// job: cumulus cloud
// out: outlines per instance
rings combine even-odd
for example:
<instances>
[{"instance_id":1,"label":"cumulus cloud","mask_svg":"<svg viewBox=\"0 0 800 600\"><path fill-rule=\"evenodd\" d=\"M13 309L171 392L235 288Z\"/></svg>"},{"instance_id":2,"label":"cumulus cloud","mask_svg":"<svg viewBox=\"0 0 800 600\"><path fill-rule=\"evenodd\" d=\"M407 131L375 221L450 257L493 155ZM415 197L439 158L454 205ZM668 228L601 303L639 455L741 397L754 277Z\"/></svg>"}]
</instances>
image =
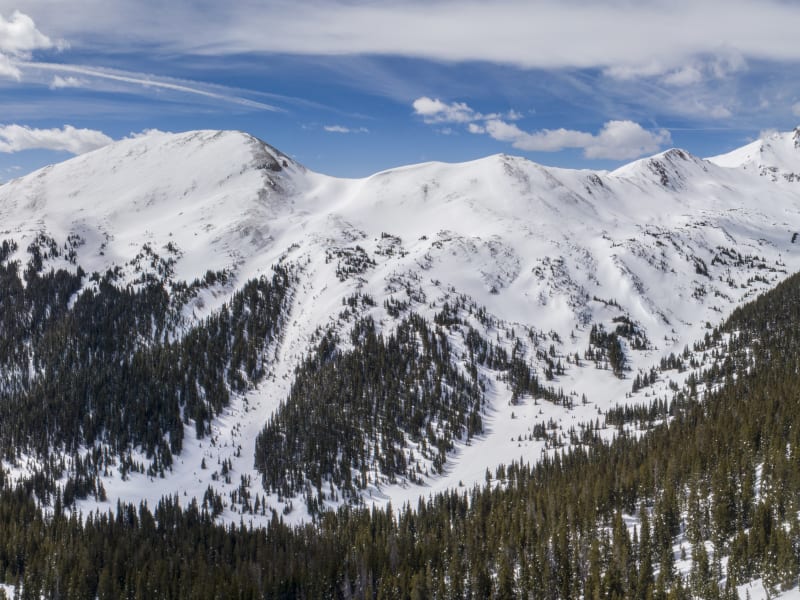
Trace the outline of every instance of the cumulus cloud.
<instances>
[{"instance_id":1,"label":"cumulus cloud","mask_svg":"<svg viewBox=\"0 0 800 600\"><path fill-rule=\"evenodd\" d=\"M627 120L614 120L606 123L601 130L583 150L587 158L628 159L657 152L662 146L671 142L670 133L664 129L653 131L646 130L637 123Z\"/></svg>"},{"instance_id":2,"label":"cumulus cloud","mask_svg":"<svg viewBox=\"0 0 800 600\"><path fill-rule=\"evenodd\" d=\"M800 117L800 102L796 102L792 107L792 113L796 116Z\"/></svg>"},{"instance_id":3,"label":"cumulus cloud","mask_svg":"<svg viewBox=\"0 0 800 600\"><path fill-rule=\"evenodd\" d=\"M10 77L19 80L21 76L21 71L17 65L17 61L30 59L32 51L39 49L47 49L55 46L51 39L38 30L32 18L16 9L8 20L0 13L0 76Z\"/></svg>"},{"instance_id":4,"label":"cumulus cloud","mask_svg":"<svg viewBox=\"0 0 800 600\"><path fill-rule=\"evenodd\" d=\"M64 151L74 154L81 154L105 146L114 140L100 131L87 129L79 129L67 124L63 128L41 129L36 129L16 124L9 125L0 125L0 153L13 153L25 150L36 149L42 149Z\"/></svg>"},{"instance_id":5,"label":"cumulus cloud","mask_svg":"<svg viewBox=\"0 0 800 600\"><path fill-rule=\"evenodd\" d=\"M499 113L481 114L462 101L449 103L427 97L422 97L415 100L412 105L416 114L429 124L451 123L464 125L470 133L489 136L496 140L509 143L515 148L526 151L555 152L572 148L582 149L586 158L601 159L629 159L658 151L665 144L671 141L670 133L663 129L650 132L631 120L614 120L606 122L597 134L582 131L563 129L543 129L531 132L523 130L515 123L509 121L513 119L519 120L523 116L513 110L502 117Z\"/></svg>"},{"instance_id":6,"label":"cumulus cloud","mask_svg":"<svg viewBox=\"0 0 800 600\"><path fill-rule=\"evenodd\" d=\"M421 97L413 101L412 105L416 114L423 117L426 123L466 123L480 119L483 116L476 112L465 103L460 102L446 103L438 99L434 99L427 97Z\"/></svg>"},{"instance_id":7,"label":"cumulus cloud","mask_svg":"<svg viewBox=\"0 0 800 600\"><path fill-rule=\"evenodd\" d=\"M670 133L665 130L648 131L635 122L627 120L609 120L597 134L561 128L557 129L544 129L528 133L516 125L499 120L490 120L482 128L469 128L472 133L486 133L496 140L510 143L515 148L526 151L555 152L570 148L582 149L585 156L592 159L629 159L656 152L665 144L671 141Z\"/></svg>"},{"instance_id":8,"label":"cumulus cloud","mask_svg":"<svg viewBox=\"0 0 800 600\"><path fill-rule=\"evenodd\" d=\"M592 135L588 133L560 128L555 130L545 129L531 133L523 131L516 124L510 124L500 120L491 120L486 123L485 129L487 134L497 140L511 143L513 147L523 150L551 152L558 151L568 148L579 148L584 147L592 141Z\"/></svg>"},{"instance_id":9,"label":"cumulus cloud","mask_svg":"<svg viewBox=\"0 0 800 600\"><path fill-rule=\"evenodd\" d=\"M151 136L168 135L173 132L160 130L156 128L148 128L138 132L131 132L125 139L134 139L146 137Z\"/></svg>"},{"instance_id":10,"label":"cumulus cloud","mask_svg":"<svg viewBox=\"0 0 800 600\"><path fill-rule=\"evenodd\" d=\"M502 118L506 120L518 120L522 116L519 112L511 110L504 114L497 113L483 114L474 110L464 102L447 103L437 98L433 99L426 96L415 99L412 104L415 114L422 117L425 123L432 124L450 123L455 124L475 124L476 122Z\"/></svg>"},{"instance_id":11,"label":"cumulus cloud","mask_svg":"<svg viewBox=\"0 0 800 600\"><path fill-rule=\"evenodd\" d=\"M50 38L39 31L31 17L16 9L8 20L0 14L0 52L16 56L29 56L30 52L37 49L50 48L54 45Z\"/></svg>"},{"instance_id":12,"label":"cumulus cloud","mask_svg":"<svg viewBox=\"0 0 800 600\"><path fill-rule=\"evenodd\" d=\"M368 129L363 127L356 128L352 128L344 126L338 125L327 125L322 128L327 132L347 134L350 133L368 133Z\"/></svg>"}]
</instances>

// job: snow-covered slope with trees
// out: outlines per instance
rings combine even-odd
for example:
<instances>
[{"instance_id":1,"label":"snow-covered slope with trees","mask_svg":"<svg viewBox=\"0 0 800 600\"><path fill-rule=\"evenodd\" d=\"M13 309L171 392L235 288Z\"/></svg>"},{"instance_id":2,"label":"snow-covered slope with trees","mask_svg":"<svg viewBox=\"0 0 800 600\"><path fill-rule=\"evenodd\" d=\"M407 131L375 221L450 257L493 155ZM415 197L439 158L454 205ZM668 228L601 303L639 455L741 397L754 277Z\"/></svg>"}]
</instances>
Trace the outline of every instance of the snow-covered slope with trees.
<instances>
[{"instance_id":1,"label":"snow-covered slope with trees","mask_svg":"<svg viewBox=\"0 0 800 600\"><path fill-rule=\"evenodd\" d=\"M309 507L333 506L354 495L326 471L314 483L304 470L284 492L260 484L265 472L253 465L258 448L265 457L286 445L286 437L308 434L303 430L258 437L292 392L297 370L328 336L342 353L357 348L364 338L350 337L367 319L387 340L413 313L436 333L435 360L446 346L452 373L444 379L445 395L456 388L459 373L480 388L481 401L451 418L466 423L473 409L480 414L480 432L452 431L442 414L420 414L401 426L395 446L381 450L386 437L377 428L367 457L355 460L353 494L365 500L398 505L435 491L482 481L487 470L517 460L533 461L618 404L645 402L686 375L657 370L662 359L678 357L734 308L800 268L800 201L798 132L776 135L707 162L676 148L609 173L546 168L521 158L499 155L461 164L428 163L389 170L361 180L344 180L313 173L271 147L243 133L204 131L179 134L154 133L122 141L0 186L0 239L10 242L1 262L43 274L59 269L78 274L65 312L89 289L102 293L104 282L121 289L163 288L170 299L164 324L141 329L129 352L160 344L170 351L194 331L216 315L235 312L235 294L259 277L272 277L278 264L288 275L259 295L280 289L279 314L251 360L222 365L229 396L215 404L208 399L215 380L200 385L200 399L214 405L205 428L180 404L183 443L175 446L175 423L164 427L174 452L170 464L152 464L153 453L134 441L111 452L142 468L111 468L123 463L109 458L96 474L104 489L76 494L78 508L103 510L117 500L154 502L164 494L202 501L218 493L222 519L230 521L269 519L268 505L283 511L289 521L307 518ZM3 367L6 394L18 383L46 376L33 358L26 374ZM6 471L22 477L44 460L27 452L5 461ZM476 361L470 331L507 357ZM518 358L538 385L524 384L513 372ZM391 455L402 467L379 468L376 461ZM90 444L99 449L111 447L101 431ZM252 341L252 329L242 324L244 333L230 340ZM423 389L430 375L419 372L414 384ZM76 457L92 452L84 439ZM418 341L425 337L421 328L409 325Z\"/></svg>"}]
</instances>

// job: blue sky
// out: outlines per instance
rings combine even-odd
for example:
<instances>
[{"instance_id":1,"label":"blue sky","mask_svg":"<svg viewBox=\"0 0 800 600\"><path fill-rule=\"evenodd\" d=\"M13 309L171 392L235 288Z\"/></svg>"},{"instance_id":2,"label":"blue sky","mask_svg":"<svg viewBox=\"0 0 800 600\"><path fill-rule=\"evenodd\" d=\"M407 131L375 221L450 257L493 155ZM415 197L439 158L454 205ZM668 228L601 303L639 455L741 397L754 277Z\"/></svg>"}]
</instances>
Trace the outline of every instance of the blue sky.
<instances>
[{"instance_id":1,"label":"blue sky","mask_svg":"<svg viewBox=\"0 0 800 600\"><path fill-rule=\"evenodd\" d=\"M724 152L758 137L764 130L788 130L800 124L800 45L796 41L800 4L786 1L659 0L590 2L583 0L406 1L402 3L379 0L246 0L237 2L122 0L32 0L17 2L0 1L0 182L144 130L241 129L265 140L315 170L338 176L363 176L385 168L427 160L462 161L500 152L520 155L550 166L608 169L676 145L702 157Z\"/></svg>"}]
</instances>

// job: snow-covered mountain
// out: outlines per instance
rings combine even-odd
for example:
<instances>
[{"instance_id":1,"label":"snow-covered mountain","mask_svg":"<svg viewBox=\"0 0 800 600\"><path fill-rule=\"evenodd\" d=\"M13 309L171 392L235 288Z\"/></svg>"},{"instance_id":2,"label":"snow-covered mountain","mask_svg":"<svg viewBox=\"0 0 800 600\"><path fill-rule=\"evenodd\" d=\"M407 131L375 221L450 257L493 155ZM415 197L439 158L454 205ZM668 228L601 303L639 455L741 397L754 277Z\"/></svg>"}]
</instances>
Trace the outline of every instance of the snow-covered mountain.
<instances>
[{"instance_id":1,"label":"snow-covered mountain","mask_svg":"<svg viewBox=\"0 0 800 600\"><path fill-rule=\"evenodd\" d=\"M729 153L709 158L708 160L720 166L738 168L758 173L775 181L781 178L789 182L800 182L800 174L797 159L800 148L800 126L793 131L786 133L778 132L770 133L765 137Z\"/></svg>"},{"instance_id":2,"label":"snow-covered mountain","mask_svg":"<svg viewBox=\"0 0 800 600\"><path fill-rule=\"evenodd\" d=\"M0 239L17 242L4 261L28 262L31 246L44 248L44 269L84 270L81 289L93 289L102 273L115 272L114 285L134 287L155 279L173 296L193 281L206 280L181 305L173 339L218 311L249 280L270 273L274 264L288 265L294 277L280 334L262 352L265 374L246 391L233 394L230 402L211 423L211 434L197 440L189 423L183 447L163 477L107 470L102 477L108 500L84 500L79 507L102 508L116 499L154 501L166 493L201 499L209 486L225 498L224 519L237 522L245 511L241 490L263 495L270 506L282 509L290 520L305 517L302 503L262 489L253 459L259 432L290 393L297 367L328 331L339 332L343 349L356 319L369 315L386 336L395 330L402 316L414 312L432 324L448 305L460 323L442 330L452 343L452 362L463 371L470 365L463 335L467 326L509 353L519 352L541 383L577 402L547 402L528 396L515 399L502 373L483 364L478 371L484 387L483 435L457 438L441 470L415 441L405 448L407 460L420 466L418 482L370 472L361 493L366 501L400 504L441 489L482 481L486 470L517 459L535 460L553 444L531 436L535 425L548 422L564 434L618 404L643 402L681 381L681 375L659 375L657 384L632 393L632 381L671 353L679 354L736 307L800 268L800 130L767 138L726 155L704 161L676 148L607 173L550 168L501 154L462 164L425 163L382 172L363 179L346 180L313 173L260 140L239 132L154 133L122 141L0 186ZM622 324L630 328L619 338L626 365L619 378L608 365L608 357L591 359L599 326L610 332ZM26 474L38 461L24 457L5 464L11 474ZM332 492L324 501L334 506L340 497Z\"/></svg>"}]
</instances>

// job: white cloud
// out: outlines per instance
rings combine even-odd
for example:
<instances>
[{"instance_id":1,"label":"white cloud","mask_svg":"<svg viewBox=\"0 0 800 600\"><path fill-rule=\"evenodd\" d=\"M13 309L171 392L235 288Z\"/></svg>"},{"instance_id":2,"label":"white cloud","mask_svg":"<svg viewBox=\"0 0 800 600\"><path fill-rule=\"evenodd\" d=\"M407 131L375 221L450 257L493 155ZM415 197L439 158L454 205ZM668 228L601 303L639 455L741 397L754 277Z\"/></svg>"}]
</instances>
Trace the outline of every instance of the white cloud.
<instances>
[{"instance_id":1,"label":"white cloud","mask_svg":"<svg viewBox=\"0 0 800 600\"><path fill-rule=\"evenodd\" d=\"M50 38L39 31L31 17L16 10L12 14L10 19L5 19L0 13L0 52L9 55L26 57L34 50L54 47L54 45Z\"/></svg>"},{"instance_id":2,"label":"white cloud","mask_svg":"<svg viewBox=\"0 0 800 600\"><path fill-rule=\"evenodd\" d=\"M744 56L738 50L732 49L727 49L726 51L718 52L714 55L713 59L709 61L709 68L715 77L719 78L723 78L731 74L745 70L747 67L747 62Z\"/></svg>"},{"instance_id":3,"label":"white cloud","mask_svg":"<svg viewBox=\"0 0 800 600\"><path fill-rule=\"evenodd\" d=\"M722 104L714 103L709 103L706 98L698 98L688 98L684 99L680 108L688 114L701 118L716 119L714 120L726 119L733 116L733 111L728 107Z\"/></svg>"},{"instance_id":4,"label":"white cloud","mask_svg":"<svg viewBox=\"0 0 800 600\"><path fill-rule=\"evenodd\" d=\"M428 97L421 97L414 100L412 105L416 114L423 117L426 123L466 123L481 119L483 116L477 113L466 104L462 102L446 103L438 99L432 99Z\"/></svg>"},{"instance_id":5,"label":"white cloud","mask_svg":"<svg viewBox=\"0 0 800 600\"><path fill-rule=\"evenodd\" d=\"M363 127L357 128L350 128L345 126L337 125L327 125L322 128L326 131L333 133L341 133L345 134L352 133L368 133L368 129Z\"/></svg>"},{"instance_id":6,"label":"white cloud","mask_svg":"<svg viewBox=\"0 0 800 600\"><path fill-rule=\"evenodd\" d=\"M669 69L663 62L656 60L649 60L651 61L640 63L630 63L630 62L613 65L604 69L603 73L607 76L620 81L627 81L647 77L652 77L662 75Z\"/></svg>"},{"instance_id":7,"label":"white cloud","mask_svg":"<svg viewBox=\"0 0 800 600\"><path fill-rule=\"evenodd\" d=\"M21 80L21 71L8 57L0 53L0 77L7 77L12 79Z\"/></svg>"},{"instance_id":8,"label":"white cloud","mask_svg":"<svg viewBox=\"0 0 800 600\"><path fill-rule=\"evenodd\" d=\"M627 159L655 152L664 144L671 141L669 132L663 129L648 131L635 122L627 120L614 120L606 122L598 134L561 128L557 129L543 129L532 132L525 131L509 120L522 118L518 112L511 111L504 117L498 113L480 114L463 102L446 103L438 99L420 97L413 102L414 112L422 117L427 124L458 123L465 125L470 133L481 135L486 134L496 140L509 143L515 148L526 151L555 152L570 148L583 149L586 158Z\"/></svg>"},{"instance_id":9,"label":"white cloud","mask_svg":"<svg viewBox=\"0 0 800 600\"><path fill-rule=\"evenodd\" d=\"M149 136L168 135L173 132L160 130L156 128L149 128L143 130L140 132L132 132L125 138L130 139L135 139Z\"/></svg>"},{"instance_id":10,"label":"white cloud","mask_svg":"<svg viewBox=\"0 0 800 600\"><path fill-rule=\"evenodd\" d=\"M495 119L518 120L522 118L522 114L512 109L505 114L497 113L483 114L474 110L465 103L461 102L446 103L438 98L434 99L424 96L415 100L412 104L415 114L422 117L425 123L432 124L450 123L455 124L468 124L473 125L477 122Z\"/></svg>"},{"instance_id":11,"label":"white cloud","mask_svg":"<svg viewBox=\"0 0 800 600\"><path fill-rule=\"evenodd\" d=\"M528 151L535 151L554 152L569 148L582 148L591 143L593 136L588 133L560 128L555 130L545 129L531 133L521 130L517 125L498 120L491 120L486 123L486 131L493 139L512 143L513 147Z\"/></svg>"},{"instance_id":12,"label":"white cloud","mask_svg":"<svg viewBox=\"0 0 800 600\"><path fill-rule=\"evenodd\" d=\"M581 148L587 158L598 159L629 159L656 152L665 144L671 141L669 132L663 129L652 131L645 130L637 123L627 120L616 120L607 122L598 134L561 128L552 130L546 129L528 133L516 125L500 120L488 120L484 126L470 126L468 131L478 134L486 133L496 140L511 143L514 148L527 151L555 152L570 148Z\"/></svg>"},{"instance_id":13,"label":"white cloud","mask_svg":"<svg viewBox=\"0 0 800 600\"><path fill-rule=\"evenodd\" d=\"M96 87L95 81L103 81L124 86L132 85L152 90L156 89L173 91L231 103L250 108L275 112L284 112L281 108L262 102L253 100L236 95L233 89L222 86L209 85L198 82L168 78L111 69L56 63L31 62L26 65L31 69L51 73L51 72L67 74L66 80L73 79L90 79L92 87ZM88 80L85 85L89 85Z\"/></svg>"},{"instance_id":14,"label":"white cloud","mask_svg":"<svg viewBox=\"0 0 800 600\"><path fill-rule=\"evenodd\" d=\"M51 48L55 45L50 38L39 31L31 17L15 9L8 20L0 13L0 76L7 77L19 80L21 76L21 72L16 62L28 60L33 50Z\"/></svg>"},{"instance_id":15,"label":"white cloud","mask_svg":"<svg viewBox=\"0 0 800 600\"><path fill-rule=\"evenodd\" d=\"M86 83L86 81L72 76L62 77L59 75L55 75L52 80L50 87L52 89L58 89L74 87L83 87Z\"/></svg>"},{"instance_id":16,"label":"white cloud","mask_svg":"<svg viewBox=\"0 0 800 600\"><path fill-rule=\"evenodd\" d=\"M718 119L730 118L733 114L731 110L726 107L722 105L715 105L709 109L708 113L711 118Z\"/></svg>"},{"instance_id":17,"label":"white cloud","mask_svg":"<svg viewBox=\"0 0 800 600\"><path fill-rule=\"evenodd\" d=\"M800 117L800 102L796 102L792 107L792 113L796 116Z\"/></svg>"},{"instance_id":18,"label":"white cloud","mask_svg":"<svg viewBox=\"0 0 800 600\"><path fill-rule=\"evenodd\" d=\"M86 40L105 45L129 44L131 39L165 51L210 54L226 54L258 51L316 55L400 55L450 61L490 61L532 68L638 68L658 62L663 74L679 68L691 57L716 55L721 48L748 58L779 60L800 60L800 44L796 43L796 25L800 20L800 4L783 0L640 0L606 0L602 2L547 0L410 0L401 3L384 0L310 0L302 3L285 0L246 0L230 3L204 3L201 11L194 0L173 0L160 11L142 10L140 0L83 0L62 11L52 10L52 0L26 0L25 8L52 31L71 40ZM16 7L12 0L0 0L0 11Z\"/></svg>"},{"instance_id":19,"label":"white cloud","mask_svg":"<svg viewBox=\"0 0 800 600\"><path fill-rule=\"evenodd\" d=\"M0 126L0 152L11 153L33 149L43 149L65 151L74 154L80 154L107 145L114 140L100 131L87 129L80 129L67 125L60 129L35 129L15 124Z\"/></svg>"},{"instance_id":20,"label":"white cloud","mask_svg":"<svg viewBox=\"0 0 800 600\"><path fill-rule=\"evenodd\" d=\"M211 99L234 103L250 108L272 111L281 111L276 106L235 95L230 88L168 78L104 68L76 65L32 62L33 50L56 48L60 50L67 48L68 44L64 40L53 41L39 30L31 17L15 9L10 19L6 20L0 12L0 76L21 80L24 71L35 82L37 75L55 73L49 81L49 87L53 90L70 87L83 87L91 84L97 89L97 82L139 86L148 89L160 89L196 95ZM40 5L43 15L48 15L47 7ZM97 36L97 32L84 30L84 34ZM5 0L0 0L0 11L4 10ZM59 20L50 25L58 26Z\"/></svg>"},{"instance_id":21,"label":"white cloud","mask_svg":"<svg viewBox=\"0 0 800 600\"><path fill-rule=\"evenodd\" d=\"M705 80L714 79L723 79L733 74L747 69L747 61L740 51L728 48L723 50L715 50L709 54L692 58L688 56L667 56L658 58L645 63L624 63L611 66L603 70L603 75L619 81L629 81L646 78L657 78L666 85L672 86L683 87L699 83Z\"/></svg>"},{"instance_id":22,"label":"white cloud","mask_svg":"<svg viewBox=\"0 0 800 600\"><path fill-rule=\"evenodd\" d=\"M650 132L634 121L608 121L597 135L571 129L542 129L531 132L525 131L497 113L485 115L475 111L463 102L448 103L424 96L413 101L414 110L427 124L458 123L466 126L468 132L478 135L487 135L498 141L510 143L514 148L531 152L557 152L570 148L581 148L586 158L628 159L655 152L663 145L671 141L669 131L662 129ZM518 120L522 115L512 110L507 115Z\"/></svg>"},{"instance_id":23,"label":"white cloud","mask_svg":"<svg viewBox=\"0 0 800 600\"><path fill-rule=\"evenodd\" d=\"M703 74L700 69L695 66L689 65L669 73L663 77L663 82L668 85L682 87L698 83L703 80Z\"/></svg>"},{"instance_id":24,"label":"white cloud","mask_svg":"<svg viewBox=\"0 0 800 600\"><path fill-rule=\"evenodd\" d=\"M617 120L607 122L599 133L583 150L587 158L628 159L656 152L664 145L671 142L671 136L667 130L647 131L637 123L628 120L622 121Z\"/></svg>"}]
</instances>

